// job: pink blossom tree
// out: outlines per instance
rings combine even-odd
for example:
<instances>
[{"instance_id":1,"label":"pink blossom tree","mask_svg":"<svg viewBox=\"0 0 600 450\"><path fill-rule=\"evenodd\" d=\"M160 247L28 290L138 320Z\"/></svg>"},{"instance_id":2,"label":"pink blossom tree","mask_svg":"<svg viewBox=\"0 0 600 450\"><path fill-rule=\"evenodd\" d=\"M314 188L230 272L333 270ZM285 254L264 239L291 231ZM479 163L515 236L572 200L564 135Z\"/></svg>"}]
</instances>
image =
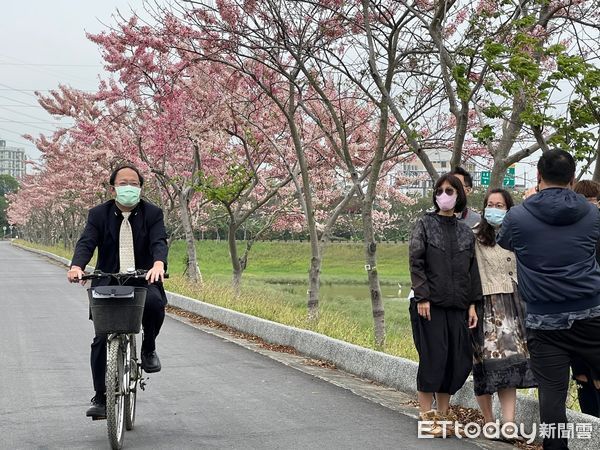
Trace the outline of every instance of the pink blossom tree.
<instances>
[{"instance_id":1,"label":"pink blossom tree","mask_svg":"<svg viewBox=\"0 0 600 450\"><path fill-rule=\"evenodd\" d=\"M134 17L112 32L90 37L102 46L111 70L120 72L120 82L126 85L116 97L119 104L124 104L124 99L137 105L135 116L140 155L166 187L175 189L179 199L190 261L196 256L192 254L193 232L190 217L190 207L194 194L200 192L206 201L216 203L225 208L229 219L228 239L233 270L233 285L238 288L251 243L247 243L246 251L242 257L238 256L236 232L246 221L267 204L273 205L272 200L292 178L280 169L282 156L270 150L274 140L282 140L271 133L271 141L264 137L269 131L268 121L275 122L262 107L265 102L252 91L254 85L226 68L206 61L196 65L193 53L179 51L181 43L178 35L170 32L173 22L167 20L164 28L147 26ZM116 90L114 84L105 97L110 98Z\"/></svg>"},{"instance_id":2,"label":"pink blossom tree","mask_svg":"<svg viewBox=\"0 0 600 450\"><path fill-rule=\"evenodd\" d=\"M273 103L287 123L289 138L293 145L296 162L287 164L290 174L299 194L299 199L306 219L311 248L311 260L309 274L308 307L310 318L318 317L318 297L322 249L326 242L332 225L354 193L354 186L346 186L346 190L339 203L333 207L327 221L321 227L317 224L310 172L313 163L323 165L329 163L328 158L322 158L307 152L314 137L314 126L303 115L300 107L306 88L306 82L300 69L287 52L279 52L273 45L281 46L275 25L263 28L254 25L263 20L263 12L256 9L263 6L252 2L220 2L216 5L195 2L186 9L183 4L180 20L165 11L160 12L169 34L181 36L183 40L173 47L180 53L187 53L200 62L209 61L228 67L251 80ZM298 175L294 176L296 164Z\"/></svg>"},{"instance_id":3,"label":"pink blossom tree","mask_svg":"<svg viewBox=\"0 0 600 450\"><path fill-rule=\"evenodd\" d=\"M376 249L372 212L380 179L406 150L405 139L390 131L389 105L364 84L347 95L345 85L353 74L352 70L329 64L321 64L320 58L330 55L340 50L338 18L331 12L332 2L264 2L222 1L215 4L211 2L182 2L175 13L166 9L158 9L156 15L164 27L157 33L170 41L167 46L181 58L197 64L216 63L248 78L270 99L285 119L295 153L299 176L295 178L291 169L292 180L298 191L310 238L312 255L309 273L308 316L316 317L322 252L336 219L353 197L359 194L363 203L362 214L365 231L365 247L376 329L377 342L382 345L385 338L383 308L376 266ZM325 173L320 168L318 174L332 173L337 186L344 191L326 219L320 222L316 215L318 208L315 204L315 172L310 172L311 167L328 168ZM375 141L374 150L368 143Z\"/></svg>"}]
</instances>

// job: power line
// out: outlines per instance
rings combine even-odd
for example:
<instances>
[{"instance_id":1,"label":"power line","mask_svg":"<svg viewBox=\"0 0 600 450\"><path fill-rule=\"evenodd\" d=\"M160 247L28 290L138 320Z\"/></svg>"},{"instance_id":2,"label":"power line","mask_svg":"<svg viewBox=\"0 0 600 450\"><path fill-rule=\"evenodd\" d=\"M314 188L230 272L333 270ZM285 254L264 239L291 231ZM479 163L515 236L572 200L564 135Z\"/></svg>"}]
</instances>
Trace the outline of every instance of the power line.
<instances>
[{"instance_id":1,"label":"power line","mask_svg":"<svg viewBox=\"0 0 600 450\"><path fill-rule=\"evenodd\" d=\"M103 65L87 64L51 64L29 63L12 63L0 62L0 66L29 66L52 67L97 67L101 68Z\"/></svg>"},{"instance_id":2,"label":"power line","mask_svg":"<svg viewBox=\"0 0 600 450\"><path fill-rule=\"evenodd\" d=\"M6 99L11 101L19 103L20 105L31 106L39 106L39 104L37 105L32 105L19 100L4 96L0 95L0 98ZM11 106L10 104L9 106Z\"/></svg>"},{"instance_id":3,"label":"power line","mask_svg":"<svg viewBox=\"0 0 600 450\"><path fill-rule=\"evenodd\" d=\"M54 129L54 130L37 126L36 125L36 130L41 130L50 133L54 133L58 130ZM19 125L23 125L28 124L25 122L23 123L15 122L18 123ZM9 122L13 122L11 121L4 121L0 120L0 123Z\"/></svg>"},{"instance_id":4,"label":"power line","mask_svg":"<svg viewBox=\"0 0 600 450\"><path fill-rule=\"evenodd\" d=\"M2 109L6 111L8 111L14 114L16 114L29 118L36 120L41 120L41 118L39 117L33 116L29 114L23 113L18 111L14 111L6 107L0 107Z\"/></svg>"},{"instance_id":5,"label":"power line","mask_svg":"<svg viewBox=\"0 0 600 450\"><path fill-rule=\"evenodd\" d=\"M30 67L30 70L41 73L51 74L51 75L74 80L87 82L90 80L84 78L55 71L35 68L36 67ZM18 62L24 64L32 66L31 64L21 59L6 55L0 54L0 57L7 58Z\"/></svg>"},{"instance_id":6,"label":"power line","mask_svg":"<svg viewBox=\"0 0 600 450\"><path fill-rule=\"evenodd\" d=\"M66 125L59 122L45 121L38 121L32 122L24 121L20 121L9 119L2 117L0 117L0 122L7 123L7 122L21 124L47 124L59 126Z\"/></svg>"},{"instance_id":7,"label":"power line","mask_svg":"<svg viewBox=\"0 0 600 450\"><path fill-rule=\"evenodd\" d=\"M37 99L37 97L33 94L28 93L30 92L25 92L28 90L20 90L7 85L2 83L0 83L0 86L7 88L7 90L13 91L24 92L25 95L28 95ZM32 92L34 92L33 90Z\"/></svg>"},{"instance_id":8,"label":"power line","mask_svg":"<svg viewBox=\"0 0 600 450\"><path fill-rule=\"evenodd\" d=\"M4 140L6 142L14 144L20 146L25 147L29 147L33 149L37 149L38 148L34 145L30 143L29 144L16 141L9 139L4 138L0 138L0 140Z\"/></svg>"},{"instance_id":9,"label":"power line","mask_svg":"<svg viewBox=\"0 0 600 450\"><path fill-rule=\"evenodd\" d=\"M17 141L16 141L9 139L4 138L0 138L0 140L4 140L6 142L14 144L25 147L28 147L36 149L38 148L34 145L30 143L24 143Z\"/></svg>"},{"instance_id":10,"label":"power line","mask_svg":"<svg viewBox=\"0 0 600 450\"><path fill-rule=\"evenodd\" d=\"M8 129L2 128L0 126L0 130L1 130L5 132L11 133L19 136L22 137L22 134Z\"/></svg>"},{"instance_id":11,"label":"power line","mask_svg":"<svg viewBox=\"0 0 600 450\"><path fill-rule=\"evenodd\" d=\"M5 91L24 92L29 92L44 91L48 92L53 90L49 89L26 89L8 88L0 88L0 91ZM0 85L5 86L7 85L5 85L0 83Z\"/></svg>"},{"instance_id":12,"label":"power line","mask_svg":"<svg viewBox=\"0 0 600 450\"><path fill-rule=\"evenodd\" d=\"M30 92L49 92L58 91L58 88L54 89L21 89L12 87L7 85L3 83L0 83L0 86L3 86L3 88L0 88L0 91L7 91L20 93L36 98L38 97ZM94 89L86 90L84 89L74 88L78 91L85 93L93 93L98 92Z\"/></svg>"}]
</instances>

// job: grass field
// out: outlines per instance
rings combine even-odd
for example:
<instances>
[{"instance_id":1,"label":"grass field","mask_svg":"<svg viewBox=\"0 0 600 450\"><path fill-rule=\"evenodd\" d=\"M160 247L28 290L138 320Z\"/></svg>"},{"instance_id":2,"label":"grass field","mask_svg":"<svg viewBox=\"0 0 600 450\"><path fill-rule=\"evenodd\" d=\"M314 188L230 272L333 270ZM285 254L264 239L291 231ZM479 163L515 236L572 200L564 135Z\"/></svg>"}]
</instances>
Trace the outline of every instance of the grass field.
<instances>
[{"instance_id":1,"label":"grass field","mask_svg":"<svg viewBox=\"0 0 600 450\"><path fill-rule=\"evenodd\" d=\"M244 274L244 278L269 282L291 283L306 282L310 257L310 248L308 243L292 242L257 242L253 246L249 256L248 266ZM322 283L362 283L366 278L363 243L333 243L326 247L323 259L322 276ZM408 246L404 244L385 244L378 245L378 270L383 284L395 284L399 282L407 283L409 278L408 263ZM220 279L229 279L231 275L231 265L226 241L201 241L197 243L198 261L203 275ZM186 259L185 242L176 240L171 247L169 258L170 272L182 274ZM240 242L240 251L245 247Z\"/></svg>"},{"instance_id":2,"label":"grass field","mask_svg":"<svg viewBox=\"0 0 600 450\"><path fill-rule=\"evenodd\" d=\"M370 299L366 283L366 272L364 268L364 248L362 243L333 243L326 247L322 265L321 320L315 327L305 321L306 311L306 290L310 250L308 242L256 242L250 253L248 266L243 276L242 289L242 299L258 295L268 303L270 309L274 303L291 308L296 318L292 321L281 318L267 317L258 309L248 312L261 317L310 329L367 347L373 347L373 323ZM397 294L399 282L405 287L403 293L406 297L409 284L408 255L408 244L383 243L378 246L378 268L385 300L387 341L386 352L416 360L406 302L399 299ZM199 264L204 278L219 285L228 285L231 278L231 268L226 241L200 241L198 245ZM170 273L182 274L186 258L184 241L179 241L172 244L169 257ZM241 310L243 300L237 300L225 306ZM196 292L196 297L207 298L208 293Z\"/></svg>"}]
</instances>

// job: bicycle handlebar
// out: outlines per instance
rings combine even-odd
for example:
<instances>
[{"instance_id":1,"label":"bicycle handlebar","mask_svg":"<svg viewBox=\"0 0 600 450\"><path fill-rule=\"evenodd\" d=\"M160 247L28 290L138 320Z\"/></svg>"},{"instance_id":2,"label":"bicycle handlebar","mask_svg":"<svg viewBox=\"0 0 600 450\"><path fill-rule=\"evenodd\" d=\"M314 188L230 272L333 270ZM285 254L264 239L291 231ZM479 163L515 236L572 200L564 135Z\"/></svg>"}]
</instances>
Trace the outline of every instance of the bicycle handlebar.
<instances>
[{"instance_id":1,"label":"bicycle handlebar","mask_svg":"<svg viewBox=\"0 0 600 450\"><path fill-rule=\"evenodd\" d=\"M135 279L144 278L148 271L140 269L132 272L116 273L105 273L101 271L97 270L90 274L83 275L80 280L91 280L104 278L108 278L112 277L118 280L134 278ZM169 278L169 274L165 273L163 278L168 279Z\"/></svg>"}]
</instances>

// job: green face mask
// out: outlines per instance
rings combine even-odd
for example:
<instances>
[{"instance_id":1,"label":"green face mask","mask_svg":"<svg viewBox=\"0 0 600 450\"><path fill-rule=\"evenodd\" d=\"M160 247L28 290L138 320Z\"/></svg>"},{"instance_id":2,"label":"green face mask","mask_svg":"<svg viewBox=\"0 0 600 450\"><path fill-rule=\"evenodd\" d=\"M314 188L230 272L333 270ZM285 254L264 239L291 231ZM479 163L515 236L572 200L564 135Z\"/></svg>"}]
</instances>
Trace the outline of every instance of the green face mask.
<instances>
[{"instance_id":1,"label":"green face mask","mask_svg":"<svg viewBox=\"0 0 600 450\"><path fill-rule=\"evenodd\" d=\"M126 185L126 186L115 186L116 194L116 201L122 205L128 207L134 206L139 202L141 193L141 188L133 186Z\"/></svg>"}]
</instances>

